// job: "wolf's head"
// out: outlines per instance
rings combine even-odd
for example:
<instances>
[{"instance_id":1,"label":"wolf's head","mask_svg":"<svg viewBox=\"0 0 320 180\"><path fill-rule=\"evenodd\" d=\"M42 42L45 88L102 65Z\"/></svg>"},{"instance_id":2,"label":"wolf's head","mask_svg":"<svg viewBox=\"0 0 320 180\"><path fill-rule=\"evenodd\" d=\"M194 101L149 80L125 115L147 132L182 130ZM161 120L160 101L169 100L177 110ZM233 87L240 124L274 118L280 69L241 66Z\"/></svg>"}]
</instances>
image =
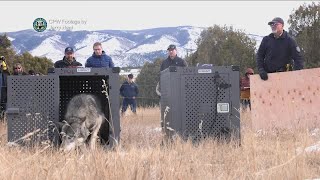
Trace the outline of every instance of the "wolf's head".
<instances>
[{"instance_id":1,"label":"wolf's head","mask_svg":"<svg viewBox=\"0 0 320 180\"><path fill-rule=\"evenodd\" d=\"M64 152L68 152L73 150L79 147L84 146L87 139L90 134L89 130L86 128L85 123L85 119L81 119L76 117L72 117L72 119L68 119L70 120L64 122L62 126L61 133L60 131L62 141L61 148ZM67 122L71 122L72 123L67 123Z\"/></svg>"}]
</instances>

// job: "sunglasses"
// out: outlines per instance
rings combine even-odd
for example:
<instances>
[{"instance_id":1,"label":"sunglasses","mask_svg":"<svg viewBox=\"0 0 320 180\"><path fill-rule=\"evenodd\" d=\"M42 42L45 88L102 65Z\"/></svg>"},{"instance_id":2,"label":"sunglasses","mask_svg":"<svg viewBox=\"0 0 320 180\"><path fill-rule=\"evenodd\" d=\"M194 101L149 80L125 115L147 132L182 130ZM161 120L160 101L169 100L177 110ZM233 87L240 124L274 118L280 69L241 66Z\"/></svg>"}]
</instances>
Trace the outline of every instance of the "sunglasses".
<instances>
[{"instance_id":1,"label":"sunglasses","mask_svg":"<svg viewBox=\"0 0 320 180\"><path fill-rule=\"evenodd\" d=\"M281 23L271 23L270 26L276 26L280 24Z\"/></svg>"},{"instance_id":2,"label":"sunglasses","mask_svg":"<svg viewBox=\"0 0 320 180\"><path fill-rule=\"evenodd\" d=\"M13 68L16 69L21 69L21 67L15 67L17 68Z\"/></svg>"}]
</instances>

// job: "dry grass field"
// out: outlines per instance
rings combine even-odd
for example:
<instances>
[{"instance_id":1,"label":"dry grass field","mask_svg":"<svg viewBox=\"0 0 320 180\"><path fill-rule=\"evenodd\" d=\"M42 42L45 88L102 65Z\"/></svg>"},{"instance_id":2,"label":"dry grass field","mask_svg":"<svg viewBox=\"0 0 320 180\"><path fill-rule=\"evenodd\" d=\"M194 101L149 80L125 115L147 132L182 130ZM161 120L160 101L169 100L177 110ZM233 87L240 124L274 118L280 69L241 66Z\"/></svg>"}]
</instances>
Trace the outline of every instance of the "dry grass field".
<instances>
[{"instance_id":1,"label":"dry grass field","mask_svg":"<svg viewBox=\"0 0 320 180\"><path fill-rule=\"evenodd\" d=\"M314 152L302 151L307 147L316 144L320 139L320 132L303 130L289 131L277 131L270 133L258 133L250 131L250 113L246 112L241 112L242 138L241 147L236 147L234 143L224 144L211 140L207 140L195 146L191 143L178 140L169 145L161 145L162 137L160 126L160 116L158 108L138 109L138 114L134 115L129 112L126 116L121 119L121 143L113 150L107 150L100 148L87 154L77 153L64 154L46 146L34 148L18 147L7 147L6 122L0 122L0 179L54 179L58 180L63 179L73 180L104 179L189 179L308 179L320 178L320 151Z\"/></svg>"}]
</instances>

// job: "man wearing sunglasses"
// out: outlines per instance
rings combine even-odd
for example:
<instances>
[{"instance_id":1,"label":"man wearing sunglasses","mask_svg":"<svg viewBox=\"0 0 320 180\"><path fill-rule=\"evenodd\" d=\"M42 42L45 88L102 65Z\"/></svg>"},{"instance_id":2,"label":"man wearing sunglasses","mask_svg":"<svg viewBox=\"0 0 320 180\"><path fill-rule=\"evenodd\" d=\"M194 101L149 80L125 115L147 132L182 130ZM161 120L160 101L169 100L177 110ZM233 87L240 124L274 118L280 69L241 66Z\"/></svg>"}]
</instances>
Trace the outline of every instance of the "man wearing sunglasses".
<instances>
[{"instance_id":1,"label":"man wearing sunglasses","mask_svg":"<svg viewBox=\"0 0 320 180\"><path fill-rule=\"evenodd\" d=\"M26 71L25 73L23 68L21 64L22 63L16 63L13 68L13 75L27 75Z\"/></svg>"},{"instance_id":2,"label":"man wearing sunglasses","mask_svg":"<svg viewBox=\"0 0 320 180\"><path fill-rule=\"evenodd\" d=\"M292 65L294 68L294 70L298 70L303 69L303 64L304 60L301 54L301 51L296 42L283 28L284 26L284 22L282 18L276 17L271 21L267 23L271 27L272 33L264 37L261 43L257 53L257 60L256 58L259 74L262 80L268 80L268 73L281 72L292 70Z\"/></svg>"}]
</instances>

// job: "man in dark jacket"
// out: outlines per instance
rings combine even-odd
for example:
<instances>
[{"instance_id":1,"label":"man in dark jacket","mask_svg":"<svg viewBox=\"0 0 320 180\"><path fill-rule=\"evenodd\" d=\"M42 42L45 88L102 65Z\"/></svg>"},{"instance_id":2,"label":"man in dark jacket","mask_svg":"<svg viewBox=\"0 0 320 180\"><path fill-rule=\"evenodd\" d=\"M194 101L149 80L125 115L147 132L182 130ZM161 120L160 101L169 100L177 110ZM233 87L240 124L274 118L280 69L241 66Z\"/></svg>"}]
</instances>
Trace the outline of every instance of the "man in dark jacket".
<instances>
[{"instance_id":1,"label":"man in dark jacket","mask_svg":"<svg viewBox=\"0 0 320 180\"><path fill-rule=\"evenodd\" d=\"M104 50L103 52L102 45L100 42L96 42L95 44L94 42L93 48L94 52L92 56L88 58L85 64L85 67L106 67L110 68L114 67L114 64L111 57L107 55L106 54Z\"/></svg>"},{"instance_id":2,"label":"man in dark jacket","mask_svg":"<svg viewBox=\"0 0 320 180\"><path fill-rule=\"evenodd\" d=\"M5 56L0 56L0 90L0 119L2 119L4 115L4 111L6 110L7 96L7 76L9 76L10 75L7 64Z\"/></svg>"},{"instance_id":3,"label":"man in dark jacket","mask_svg":"<svg viewBox=\"0 0 320 180\"><path fill-rule=\"evenodd\" d=\"M168 57L162 63L160 68L160 72L170 67L170 66L187 67L188 65L186 61L181 58L177 56L177 49L175 45L174 44L170 44L167 49L168 53ZM159 96L161 99L161 84L159 81L156 88L156 92ZM164 123L162 119L161 120L161 125L162 129L164 127ZM160 106L162 106L161 103Z\"/></svg>"},{"instance_id":4,"label":"man in dark jacket","mask_svg":"<svg viewBox=\"0 0 320 180\"><path fill-rule=\"evenodd\" d=\"M54 65L55 68L70 68L75 67L82 66L82 64L80 62L76 61L74 53L74 49L71 47L67 47L65 50L65 55L62 60L56 61Z\"/></svg>"},{"instance_id":5,"label":"man in dark jacket","mask_svg":"<svg viewBox=\"0 0 320 180\"><path fill-rule=\"evenodd\" d=\"M125 81L122 85L120 89L120 95L124 97L122 107L121 114L122 116L127 109L128 105L130 105L133 113L136 113L136 98L139 92L138 90L138 86L133 82L133 75L129 73L127 81Z\"/></svg>"},{"instance_id":6,"label":"man in dark jacket","mask_svg":"<svg viewBox=\"0 0 320 180\"><path fill-rule=\"evenodd\" d=\"M260 76L262 80L268 80L268 73L281 72L291 70L293 65L294 70L298 70L303 69L303 59L300 51L301 51L296 42L283 28L284 26L284 22L281 18L277 17L267 24L271 26L272 33L264 37L261 43L257 53L257 65ZM292 59L294 61L292 64Z\"/></svg>"},{"instance_id":7,"label":"man in dark jacket","mask_svg":"<svg viewBox=\"0 0 320 180\"><path fill-rule=\"evenodd\" d=\"M187 67L188 65L186 61L181 58L177 56L177 50L175 45L171 44L172 45L169 45L167 49L168 53L168 57L162 63L160 68L160 72L166 69L171 66ZM161 96L160 89L160 83L158 82L157 86L156 91L159 96Z\"/></svg>"},{"instance_id":8,"label":"man in dark jacket","mask_svg":"<svg viewBox=\"0 0 320 180\"><path fill-rule=\"evenodd\" d=\"M177 56L177 49L175 45L171 44L172 45L169 45L167 49L168 53L168 57L162 63L160 68L160 72L166 69L171 66L187 67L188 65L186 61L181 58ZM161 97L161 89L160 82L158 82L156 89L156 93Z\"/></svg>"},{"instance_id":9,"label":"man in dark jacket","mask_svg":"<svg viewBox=\"0 0 320 180\"><path fill-rule=\"evenodd\" d=\"M177 66L184 67L188 66L187 62L179 57L177 55L177 50L175 45L171 44L167 49L168 53L168 58L162 62L160 69L160 71L162 71L166 69L170 66Z\"/></svg>"}]
</instances>

